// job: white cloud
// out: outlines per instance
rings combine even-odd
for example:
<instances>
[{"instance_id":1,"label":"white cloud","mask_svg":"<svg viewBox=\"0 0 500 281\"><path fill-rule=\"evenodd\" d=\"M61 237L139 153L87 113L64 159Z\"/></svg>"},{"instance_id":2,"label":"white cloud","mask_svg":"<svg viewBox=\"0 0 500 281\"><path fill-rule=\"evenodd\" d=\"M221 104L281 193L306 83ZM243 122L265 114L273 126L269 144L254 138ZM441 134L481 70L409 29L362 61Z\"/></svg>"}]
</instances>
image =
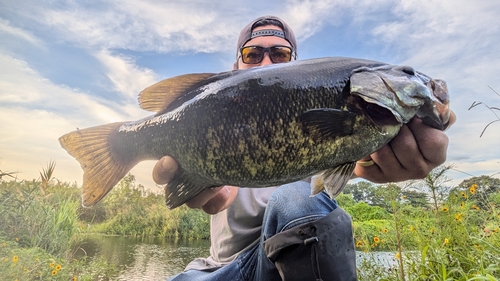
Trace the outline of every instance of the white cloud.
<instances>
[{"instance_id":1,"label":"white cloud","mask_svg":"<svg viewBox=\"0 0 500 281\"><path fill-rule=\"evenodd\" d=\"M29 32L20 28L11 25L9 21L4 19L0 18L0 33L4 33L21 39L30 43L34 45L38 45L42 42L35 36Z\"/></svg>"},{"instance_id":2,"label":"white cloud","mask_svg":"<svg viewBox=\"0 0 500 281\"><path fill-rule=\"evenodd\" d=\"M107 77L113 82L116 91L125 94L126 97L130 99L137 100L138 93L147 87L159 81L159 77L150 69L137 66L132 58L126 57L122 55L114 55L108 51L103 50L94 55L102 64L106 69Z\"/></svg>"}]
</instances>

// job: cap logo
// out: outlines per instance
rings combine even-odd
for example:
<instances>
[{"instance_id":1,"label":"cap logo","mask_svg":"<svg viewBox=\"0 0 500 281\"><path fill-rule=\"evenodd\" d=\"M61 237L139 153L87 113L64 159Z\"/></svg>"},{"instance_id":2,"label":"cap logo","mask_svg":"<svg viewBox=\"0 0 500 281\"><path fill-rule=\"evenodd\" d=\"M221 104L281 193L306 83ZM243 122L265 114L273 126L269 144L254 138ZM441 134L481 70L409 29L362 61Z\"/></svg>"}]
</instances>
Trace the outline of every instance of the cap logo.
<instances>
[{"instance_id":1,"label":"cap logo","mask_svg":"<svg viewBox=\"0 0 500 281\"><path fill-rule=\"evenodd\" d=\"M284 32L279 30L273 29L266 29L264 30L260 30L252 32L250 38L252 39L256 37L267 36L275 36L280 37L284 39L286 39L284 35Z\"/></svg>"}]
</instances>

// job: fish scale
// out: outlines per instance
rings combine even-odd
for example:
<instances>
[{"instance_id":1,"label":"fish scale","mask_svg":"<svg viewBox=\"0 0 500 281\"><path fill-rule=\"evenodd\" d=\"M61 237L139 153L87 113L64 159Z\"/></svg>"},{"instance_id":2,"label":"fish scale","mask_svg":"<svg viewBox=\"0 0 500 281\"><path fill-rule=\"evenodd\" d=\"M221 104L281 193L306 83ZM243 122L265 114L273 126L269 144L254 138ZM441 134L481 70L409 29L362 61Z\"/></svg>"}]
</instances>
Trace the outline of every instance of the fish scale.
<instances>
[{"instance_id":1,"label":"fish scale","mask_svg":"<svg viewBox=\"0 0 500 281\"><path fill-rule=\"evenodd\" d=\"M98 202L138 162L148 159L159 159L166 155L172 156L179 164L179 171L165 188L167 207L174 208L184 203L206 189L222 185L253 187L264 187L288 183L315 175L311 184L313 194L325 189L333 197L341 190L351 176L357 160L370 154L389 142L399 131L402 125L417 115L430 125L440 129L445 128L449 118L449 98L444 82L433 79L408 67L395 66L373 61L348 58L321 58L215 74L190 74L167 79L145 89L139 97L142 109L158 111L155 115L139 121L109 124L68 133L60 138L61 145L83 165L84 179L82 198L83 205L90 206Z\"/></svg>"}]
</instances>

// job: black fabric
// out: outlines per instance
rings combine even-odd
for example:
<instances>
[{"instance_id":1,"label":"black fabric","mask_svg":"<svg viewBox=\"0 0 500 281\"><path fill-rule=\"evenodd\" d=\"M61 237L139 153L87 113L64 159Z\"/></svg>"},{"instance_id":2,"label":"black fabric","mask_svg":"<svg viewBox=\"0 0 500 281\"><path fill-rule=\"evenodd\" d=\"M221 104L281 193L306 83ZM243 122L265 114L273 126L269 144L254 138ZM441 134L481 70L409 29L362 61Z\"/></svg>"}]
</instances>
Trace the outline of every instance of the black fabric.
<instances>
[{"instance_id":1,"label":"black fabric","mask_svg":"<svg viewBox=\"0 0 500 281\"><path fill-rule=\"evenodd\" d=\"M298 226L277 234L270 238L264 242L264 249L269 259L274 262L281 276L283 281L302 281L306 280L327 281L334 280L338 281L357 280L356 273L355 249L354 245L351 218L343 209L337 208L325 217L313 222Z\"/></svg>"}]
</instances>

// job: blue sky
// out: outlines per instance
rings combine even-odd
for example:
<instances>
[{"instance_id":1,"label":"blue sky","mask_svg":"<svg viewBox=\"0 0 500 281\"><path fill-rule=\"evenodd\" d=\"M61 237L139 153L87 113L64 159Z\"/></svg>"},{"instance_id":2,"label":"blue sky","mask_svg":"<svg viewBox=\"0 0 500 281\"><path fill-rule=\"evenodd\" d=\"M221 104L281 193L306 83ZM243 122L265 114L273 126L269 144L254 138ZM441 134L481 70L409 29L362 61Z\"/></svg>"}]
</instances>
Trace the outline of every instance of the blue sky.
<instances>
[{"instance_id":1,"label":"blue sky","mask_svg":"<svg viewBox=\"0 0 500 281\"><path fill-rule=\"evenodd\" d=\"M269 14L281 17L294 29L299 43L299 59L332 56L358 57L411 66L433 77L447 81L452 100L452 107L458 117L457 123L449 130L450 144L447 163L455 165L456 169L472 175L500 175L500 122L493 124L480 139L480 134L486 124L497 118L482 105L469 111L469 106L475 101L481 101L491 106L500 106L500 98L489 87L500 93L500 1L433 0L423 1L374 0L344 1L327 0L291 1L252 1L250 5L230 0L136 1L128 0L116 1L0 0L0 171L18 171L18 179L38 179L38 173L51 159L57 163L55 175L58 180L81 183L82 173L78 163L59 146L58 137L72 130L117 121L134 120L148 116L137 104L137 94L146 87L162 79L181 74L200 72L219 72L231 69L235 58L235 45L240 29L256 17ZM150 174L154 162L143 162L131 171L140 183L155 190ZM456 184L470 176L453 170L449 175Z\"/></svg>"}]
</instances>

